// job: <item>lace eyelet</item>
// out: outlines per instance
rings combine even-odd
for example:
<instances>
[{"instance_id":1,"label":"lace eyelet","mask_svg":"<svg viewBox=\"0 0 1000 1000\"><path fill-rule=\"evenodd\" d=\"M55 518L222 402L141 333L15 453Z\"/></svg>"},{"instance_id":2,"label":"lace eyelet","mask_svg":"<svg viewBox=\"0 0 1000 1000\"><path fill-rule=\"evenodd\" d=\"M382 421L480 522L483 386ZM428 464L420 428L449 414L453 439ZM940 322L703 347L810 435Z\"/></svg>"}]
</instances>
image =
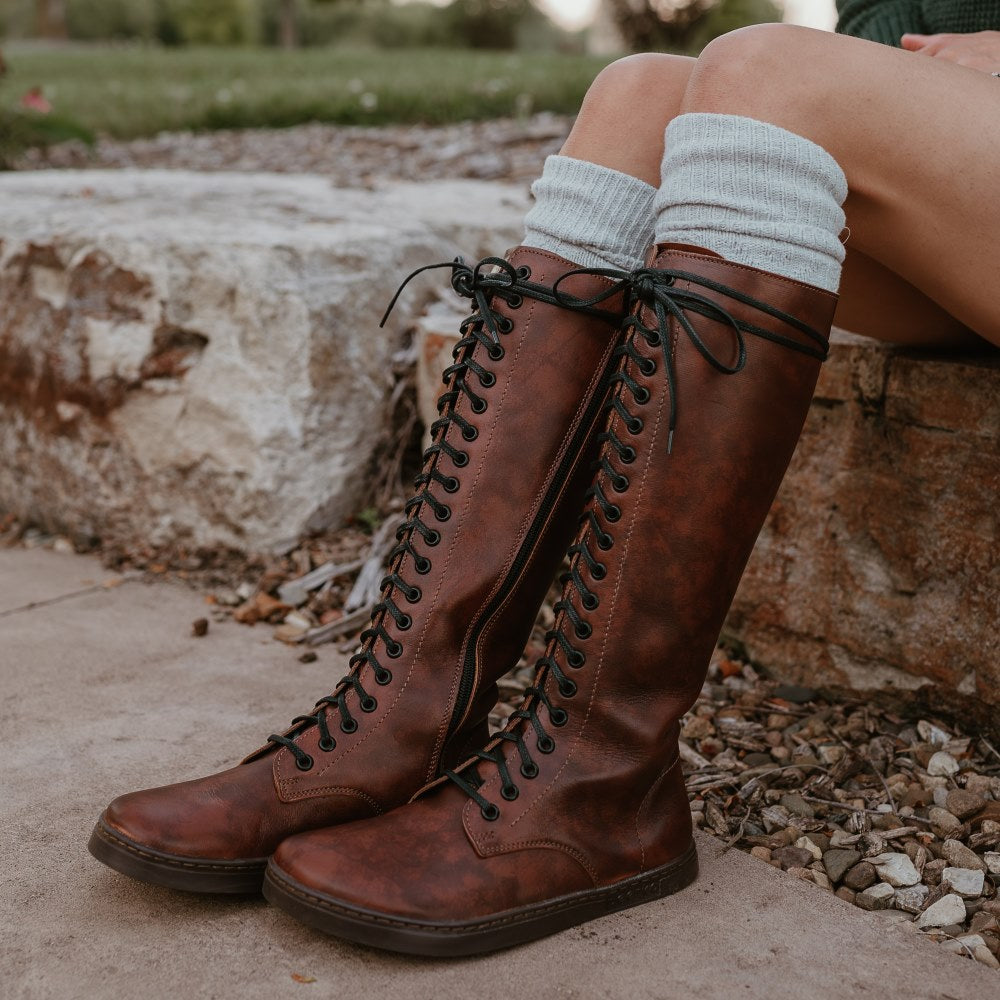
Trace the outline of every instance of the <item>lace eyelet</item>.
<instances>
[{"instance_id":1,"label":"lace eyelet","mask_svg":"<svg viewBox=\"0 0 1000 1000\"><path fill-rule=\"evenodd\" d=\"M375 676L376 683L383 687L392 682L392 672L383 668L381 670L376 671Z\"/></svg>"},{"instance_id":2,"label":"lace eyelet","mask_svg":"<svg viewBox=\"0 0 1000 1000\"><path fill-rule=\"evenodd\" d=\"M625 446L619 454L620 460L625 464L632 464L635 460L637 456L636 450L630 446Z\"/></svg>"},{"instance_id":3,"label":"lace eyelet","mask_svg":"<svg viewBox=\"0 0 1000 1000\"><path fill-rule=\"evenodd\" d=\"M628 488L630 484L629 479L625 476L617 476L612 482L613 489L619 493L624 493Z\"/></svg>"},{"instance_id":4,"label":"lace eyelet","mask_svg":"<svg viewBox=\"0 0 1000 1000\"><path fill-rule=\"evenodd\" d=\"M508 304L511 309L518 309L523 303L523 296L517 293L513 293L507 300Z\"/></svg>"},{"instance_id":5,"label":"lace eyelet","mask_svg":"<svg viewBox=\"0 0 1000 1000\"><path fill-rule=\"evenodd\" d=\"M648 377L654 375L657 367L654 360L647 358L641 358L638 364L639 369L642 374Z\"/></svg>"},{"instance_id":6,"label":"lace eyelet","mask_svg":"<svg viewBox=\"0 0 1000 1000\"><path fill-rule=\"evenodd\" d=\"M463 429L462 434L464 440L468 442L474 441L478 436L478 429L470 425Z\"/></svg>"},{"instance_id":7,"label":"lace eyelet","mask_svg":"<svg viewBox=\"0 0 1000 1000\"><path fill-rule=\"evenodd\" d=\"M310 755L306 754L305 756L296 756L296 767L300 770L306 772L311 770L314 764L314 760Z\"/></svg>"},{"instance_id":8,"label":"lace eyelet","mask_svg":"<svg viewBox=\"0 0 1000 1000\"><path fill-rule=\"evenodd\" d=\"M648 345L654 348L660 346L662 339L658 331L653 331L645 338Z\"/></svg>"},{"instance_id":9,"label":"lace eyelet","mask_svg":"<svg viewBox=\"0 0 1000 1000\"><path fill-rule=\"evenodd\" d=\"M455 477L447 477L442 484L446 492L450 494L457 492L460 487L460 481Z\"/></svg>"},{"instance_id":10,"label":"lace eyelet","mask_svg":"<svg viewBox=\"0 0 1000 1000\"><path fill-rule=\"evenodd\" d=\"M503 334L509 334L514 330L514 322L509 317L501 317L498 322L497 325L498 330Z\"/></svg>"},{"instance_id":11,"label":"lace eyelet","mask_svg":"<svg viewBox=\"0 0 1000 1000\"><path fill-rule=\"evenodd\" d=\"M421 575L425 575L430 572L432 565L429 559L421 557L414 561L414 568L417 573Z\"/></svg>"},{"instance_id":12,"label":"lace eyelet","mask_svg":"<svg viewBox=\"0 0 1000 1000\"><path fill-rule=\"evenodd\" d=\"M490 803L481 808L481 814L484 820L491 822L498 820L500 817L500 809L494 804Z\"/></svg>"},{"instance_id":13,"label":"lace eyelet","mask_svg":"<svg viewBox=\"0 0 1000 1000\"><path fill-rule=\"evenodd\" d=\"M358 722L352 718L350 719L342 719L340 725L341 731L346 734L351 734L357 731L358 727Z\"/></svg>"},{"instance_id":14,"label":"lace eyelet","mask_svg":"<svg viewBox=\"0 0 1000 1000\"><path fill-rule=\"evenodd\" d=\"M373 712L377 709L378 705L377 699L369 696L367 697L361 698L359 703L362 710L367 713Z\"/></svg>"},{"instance_id":15,"label":"lace eyelet","mask_svg":"<svg viewBox=\"0 0 1000 1000\"><path fill-rule=\"evenodd\" d=\"M412 604L418 603L422 597L422 590L418 587L414 587L405 595L407 601Z\"/></svg>"},{"instance_id":16,"label":"lace eyelet","mask_svg":"<svg viewBox=\"0 0 1000 1000\"><path fill-rule=\"evenodd\" d=\"M628 430L633 436L639 434L643 429L644 425L642 419L634 416L626 425Z\"/></svg>"},{"instance_id":17,"label":"lace eyelet","mask_svg":"<svg viewBox=\"0 0 1000 1000\"><path fill-rule=\"evenodd\" d=\"M567 712L563 709L559 707L551 709L549 716L550 720L554 726L562 728L567 722L569 717Z\"/></svg>"},{"instance_id":18,"label":"lace eyelet","mask_svg":"<svg viewBox=\"0 0 1000 1000\"><path fill-rule=\"evenodd\" d=\"M485 413L488 407L487 400L477 397L471 401L470 405L473 412L478 415Z\"/></svg>"},{"instance_id":19,"label":"lace eyelet","mask_svg":"<svg viewBox=\"0 0 1000 1000\"><path fill-rule=\"evenodd\" d=\"M330 752L334 750L336 746L336 742L332 737L328 739L324 737L318 741L318 745L319 749L325 752Z\"/></svg>"},{"instance_id":20,"label":"lace eyelet","mask_svg":"<svg viewBox=\"0 0 1000 1000\"><path fill-rule=\"evenodd\" d=\"M560 695L565 698L571 698L575 696L578 689L576 684L572 681L567 679L565 683L560 683L559 688Z\"/></svg>"},{"instance_id":21,"label":"lace eyelet","mask_svg":"<svg viewBox=\"0 0 1000 1000\"><path fill-rule=\"evenodd\" d=\"M581 622L579 625L575 626L574 631L577 638L583 640L589 639L593 635L593 630L589 623Z\"/></svg>"},{"instance_id":22,"label":"lace eyelet","mask_svg":"<svg viewBox=\"0 0 1000 1000\"><path fill-rule=\"evenodd\" d=\"M651 396L649 390L642 386L637 386L633 393L633 397L637 404L644 405L649 402Z\"/></svg>"},{"instance_id":23,"label":"lace eyelet","mask_svg":"<svg viewBox=\"0 0 1000 1000\"><path fill-rule=\"evenodd\" d=\"M451 456L453 465L458 468L465 468L469 463L469 454L463 451L460 451Z\"/></svg>"},{"instance_id":24,"label":"lace eyelet","mask_svg":"<svg viewBox=\"0 0 1000 1000\"><path fill-rule=\"evenodd\" d=\"M599 548L603 551L609 551L613 546L613 538L609 535L603 535L598 537L597 542Z\"/></svg>"},{"instance_id":25,"label":"lace eyelet","mask_svg":"<svg viewBox=\"0 0 1000 1000\"><path fill-rule=\"evenodd\" d=\"M516 785L509 785L511 786L506 786L501 789L501 796L508 801L513 801L518 798L519 791Z\"/></svg>"},{"instance_id":26,"label":"lace eyelet","mask_svg":"<svg viewBox=\"0 0 1000 1000\"><path fill-rule=\"evenodd\" d=\"M607 567L601 563L597 563L589 570L593 579L599 581L605 579L607 575Z\"/></svg>"},{"instance_id":27,"label":"lace eyelet","mask_svg":"<svg viewBox=\"0 0 1000 1000\"><path fill-rule=\"evenodd\" d=\"M536 745L539 752L545 754L551 754L555 749L555 742L550 736L541 736L537 741Z\"/></svg>"},{"instance_id":28,"label":"lace eyelet","mask_svg":"<svg viewBox=\"0 0 1000 1000\"><path fill-rule=\"evenodd\" d=\"M517 268L515 273L522 280L530 279L532 272L530 267L526 265L522 265Z\"/></svg>"},{"instance_id":29,"label":"lace eyelet","mask_svg":"<svg viewBox=\"0 0 1000 1000\"><path fill-rule=\"evenodd\" d=\"M592 611L596 610L600 603L599 598L595 595L587 594L582 600L583 607L588 611Z\"/></svg>"},{"instance_id":30,"label":"lace eyelet","mask_svg":"<svg viewBox=\"0 0 1000 1000\"><path fill-rule=\"evenodd\" d=\"M604 512L606 520L611 523L617 523L620 519L622 515L621 508L616 505L610 505Z\"/></svg>"},{"instance_id":31,"label":"lace eyelet","mask_svg":"<svg viewBox=\"0 0 1000 1000\"><path fill-rule=\"evenodd\" d=\"M533 762L529 764L522 763L520 767L520 772L523 777L529 780L531 780L537 777L539 773L539 767Z\"/></svg>"},{"instance_id":32,"label":"lace eyelet","mask_svg":"<svg viewBox=\"0 0 1000 1000\"><path fill-rule=\"evenodd\" d=\"M396 622L398 628L402 631L406 631L411 628L413 621L412 617L409 615L404 613Z\"/></svg>"},{"instance_id":33,"label":"lace eyelet","mask_svg":"<svg viewBox=\"0 0 1000 1000\"><path fill-rule=\"evenodd\" d=\"M403 645L394 641L390 644L386 643L386 652L389 657L395 659L399 658L403 652Z\"/></svg>"},{"instance_id":34,"label":"lace eyelet","mask_svg":"<svg viewBox=\"0 0 1000 1000\"><path fill-rule=\"evenodd\" d=\"M451 508L445 505L435 511L435 517L440 522L447 522L450 518L452 513Z\"/></svg>"},{"instance_id":35,"label":"lace eyelet","mask_svg":"<svg viewBox=\"0 0 1000 1000\"><path fill-rule=\"evenodd\" d=\"M428 546L435 547L441 542L441 534L435 529L430 529L424 536L424 540Z\"/></svg>"},{"instance_id":36,"label":"lace eyelet","mask_svg":"<svg viewBox=\"0 0 1000 1000\"><path fill-rule=\"evenodd\" d=\"M491 360L497 363L505 357L505 349L500 345L491 345L488 350L488 354Z\"/></svg>"},{"instance_id":37,"label":"lace eyelet","mask_svg":"<svg viewBox=\"0 0 1000 1000\"><path fill-rule=\"evenodd\" d=\"M496 383L496 377L492 372L484 371L479 377L480 384L484 388L492 388Z\"/></svg>"},{"instance_id":38,"label":"lace eyelet","mask_svg":"<svg viewBox=\"0 0 1000 1000\"><path fill-rule=\"evenodd\" d=\"M586 661L586 657L585 654L575 649L567 658L567 662L572 669L579 669L583 667Z\"/></svg>"}]
</instances>

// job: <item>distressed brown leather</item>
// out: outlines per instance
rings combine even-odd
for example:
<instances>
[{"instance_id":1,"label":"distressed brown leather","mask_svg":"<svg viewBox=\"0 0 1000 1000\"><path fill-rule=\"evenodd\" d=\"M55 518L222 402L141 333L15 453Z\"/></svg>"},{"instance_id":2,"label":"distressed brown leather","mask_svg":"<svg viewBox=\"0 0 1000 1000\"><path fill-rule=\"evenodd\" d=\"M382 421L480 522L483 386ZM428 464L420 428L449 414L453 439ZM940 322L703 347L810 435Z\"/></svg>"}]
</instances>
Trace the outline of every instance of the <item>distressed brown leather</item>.
<instances>
[{"instance_id":1,"label":"distressed brown leather","mask_svg":"<svg viewBox=\"0 0 1000 1000\"><path fill-rule=\"evenodd\" d=\"M342 733L336 708L326 711L336 748L320 750L318 727L307 728L295 741L315 762L310 771L299 770L290 750L267 745L234 768L202 779L129 794L112 801L102 820L134 843L181 858L263 859L289 834L381 813L405 802L415 791L489 739L485 720L496 699L496 680L518 660L540 603L565 551L589 481L607 381L624 306L621 292L601 304L614 318L586 315L528 297L518 306L495 297L493 311L514 324L501 338L505 357L493 362L481 344L469 350L497 380L487 389L470 371L468 381L488 403L484 414L473 413L468 397L462 394L453 409L479 431L475 440L467 441L453 422L446 439L470 457L462 468L443 452L437 456L437 470L461 484L451 495L435 482L428 489L453 511L443 523L424 504L423 521L441 532L440 543L432 547L414 532L413 547L432 562L430 571L419 575L405 553L395 570L408 583L422 588L422 597L412 605L397 589L393 599L413 620L405 632L385 613L386 632L404 647L401 657L389 658L382 638L375 638L374 652L393 678L381 687L368 664L360 668L360 682L378 702L375 711L363 712L354 690L346 697L360 728L353 734ZM549 286L575 266L551 253L519 247L507 256L514 266L531 268L530 281ZM463 716L450 727L466 651L481 625L475 648L475 689ZM573 274L559 286L561 291L587 299L614 288L609 278ZM500 588L521 550L524 564L505 589ZM532 544L526 534L534 521L540 534ZM551 508L546 515L541 506L547 494Z\"/></svg>"},{"instance_id":2,"label":"distressed brown leather","mask_svg":"<svg viewBox=\"0 0 1000 1000\"><path fill-rule=\"evenodd\" d=\"M271 874L308 888L318 909L339 903L415 921L479 923L493 914L601 887L668 865L691 848L691 821L677 748L679 720L696 698L737 584L796 444L817 378L820 360L748 334L745 370L728 376L710 366L674 319L668 326L676 362L677 426L670 455L667 442L668 396L662 349L635 335L634 347L657 368L647 376L629 359L625 370L650 396L641 406L625 384L618 392L628 411L644 422L633 435L613 411L607 428L637 452L629 465L608 445L602 453L629 484L621 493L604 471L595 480L622 515L612 524L593 500L589 508L614 544L602 552L587 522L579 537L607 569L598 580L579 555L574 563L600 604L588 612L570 582L563 594L593 631L589 639L578 639L564 612L557 623L587 660L575 669L555 642L548 651L577 689L571 697L561 695L551 668L541 667L539 682L553 709L534 698L537 719L556 746L543 754L531 721L516 722L539 772L532 780L519 774L521 758L514 742L496 741L519 793L512 802L501 797L502 778L495 763L478 760L479 795L501 813L491 822L474 799L445 778L392 814L329 831L317 831L284 841L271 862ZM827 337L837 297L824 291L688 248L663 246L650 258L654 268L683 270L718 282L790 314ZM802 333L727 296L678 279L676 287L704 294L742 320L805 343ZM737 356L733 329L717 319L689 312L693 327L722 362L733 365ZM646 327L657 325L650 309L643 305L639 317Z\"/></svg>"}]
</instances>

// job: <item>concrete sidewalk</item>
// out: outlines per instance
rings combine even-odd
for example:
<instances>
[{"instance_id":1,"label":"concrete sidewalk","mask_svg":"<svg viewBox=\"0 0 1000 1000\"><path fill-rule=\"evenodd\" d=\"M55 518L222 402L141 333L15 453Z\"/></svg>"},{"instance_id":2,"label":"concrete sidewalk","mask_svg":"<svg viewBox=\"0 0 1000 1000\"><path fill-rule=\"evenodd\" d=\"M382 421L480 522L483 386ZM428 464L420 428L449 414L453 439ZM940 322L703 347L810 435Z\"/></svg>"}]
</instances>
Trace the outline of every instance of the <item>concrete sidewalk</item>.
<instances>
[{"instance_id":1,"label":"concrete sidewalk","mask_svg":"<svg viewBox=\"0 0 1000 1000\"><path fill-rule=\"evenodd\" d=\"M205 773L229 765L329 689L345 670L344 658L324 647L317 663L303 665L264 631L231 624L215 625L203 640L190 637L190 622L206 612L199 595L171 585L128 582L108 590L99 587L109 576L95 560L43 551L0 550L0 669L3 745L9 761L2 798L3 836L0 960L0 994L7 998L238 998L242 1000L324 997L490 1000L509 997L736 998L743 1000L821 1000L871 994L882 1000L982 1000L1000 996L1000 975L959 958L897 923L901 914L868 914L735 850L717 858L718 841L701 836L702 877L676 897L601 920L508 953L455 962L406 959L347 945L306 929L259 901L204 899L137 884L95 863L84 846L100 809L119 792ZM97 586L57 603L18 609Z\"/></svg>"}]
</instances>

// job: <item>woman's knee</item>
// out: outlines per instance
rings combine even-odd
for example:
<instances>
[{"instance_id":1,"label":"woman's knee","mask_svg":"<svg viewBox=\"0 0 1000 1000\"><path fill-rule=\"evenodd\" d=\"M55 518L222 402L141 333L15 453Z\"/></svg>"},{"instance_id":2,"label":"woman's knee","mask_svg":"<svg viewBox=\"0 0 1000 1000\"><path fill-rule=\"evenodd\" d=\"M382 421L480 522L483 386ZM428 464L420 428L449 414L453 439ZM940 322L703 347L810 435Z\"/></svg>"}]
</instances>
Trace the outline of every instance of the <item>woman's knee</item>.
<instances>
[{"instance_id":1,"label":"woman's knee","mask_svg":"<svg viewBox=\"0 0 1000 1000\"><path fill-rule=\"evenodd\" d=\"M750 113L755 107L765 111L772 105L794 103L822 83L823 78L816 68L823 57L823 38L829 39L829 33L792 25L774 23L747 26L718 37L709 43L699 56L691 73L682 104L683 111L705 111L725 113Z\"/></svg>"},{"instance_id":2,"label":"woman's knee","mask_svg":"<svg viewBox=\"0 0 1000 1000\"><path fill-rule=\"evenodd\" d=\"M688 57L656 53L642 53L621 58L610 64L599 73L588 90L581 114L606 114L621 116L623 111L642 108L646 113L655 113L659 118L658 109L663 108L666 117L672 117L676 114L695 60Z\"/></svg>"}]
</instances>

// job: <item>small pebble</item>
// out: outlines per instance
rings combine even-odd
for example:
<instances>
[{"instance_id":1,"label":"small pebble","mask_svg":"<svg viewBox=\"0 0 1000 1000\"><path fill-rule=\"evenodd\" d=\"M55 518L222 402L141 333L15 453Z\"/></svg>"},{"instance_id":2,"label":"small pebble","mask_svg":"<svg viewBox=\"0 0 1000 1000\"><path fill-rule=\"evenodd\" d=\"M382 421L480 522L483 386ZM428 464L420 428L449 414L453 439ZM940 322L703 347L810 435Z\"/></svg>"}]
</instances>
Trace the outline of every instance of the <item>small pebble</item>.
<instances>
[{"instance_id":1,"label":"small pebble","mask_svg":"<svg viewBox=\"0 0 1000 1000\"><path fill-rule=\"evenodd\" d=\"M202 637L206 636L209 630L209 622L205 617L194 620L191 627L192 635L196 637Z\"/></svg>"},{"instance_id":2,"label":"small pebble","mask_svg":"<svg viewBox=\"0 0 1000 1000\"><path fill-rule=\"evenodd\" d=\"M866 861L862 861L851 868L843 875L843 884L854 891L865 890L877 881L877 872L873 865Z\"/></svg>"},{"instance_id":3,"label":"small pebble","mask_svg":"<svg viewBox=\"0 0 1000 1000\"><path fill-rule=\"evenodd\" d=\"M981 796L966 790L959 789L947 792L945 805L948 811L960 820L966 820L978 813L986 806L986 800Z\"/></svg>"},{"instance_id":4,"label":"small pebble","mask_svg":"<svg viewBox=\"0 0 1000 1000\"><path fill-rule=\"evenodd\" d=\"M856 905L863 909L871 911L887 909L891 906L895 893L894 888L886 882L880 882L859 893L855 901Z\"/></svg>"},{"instance_id":5,"label":"small pebble","mask_svg":"<svg viewBox=\"0 0 1000 1000\"><path fill-rule=\"evenodd\" d=\"M780 862L781 866L786 870L804 867L813 860L812 854L808 851L802 848L790 846L780 847L772 851L772 858Z\"/></svg>"},{"instance_id":6,"label":"small pebble","mask_svg":"<svg viewBox=\"0 0 1000 1000\"><path fill-rule=\"evenodd\" d=\"M941 853L952 867L974 869L986 872L986 864L980 857L959 841L954 839L947 839L942 846Z\"/></svg>"},{"instance_id":7,"label":"small pebble","mask_svg":"<svg viewBox=\"0 0 1000 1000\"><path fill-rule=\"evenodd\" d=\"M950 883L954 892L966 899L978 899L983 893L985 876L983 871L952 867L946 867L942 874L942 880Z\"/></svg>"},{"instance_id":8,"label":"small pebble","mask_svg":"<svg viewBox=\"0 0 1000 1000\"><path fill-rule=\"evenodd\" d=\"M917 919L917 923L920 928L933 927L943 927L950 924L964 922L966 916L964 903L960 896L950 893L935 902L920 914Z\"/></svg>"},{"instance_id":9,"label":"small pebble","mask_svg":"<svg viewBox=\"0 0 1000 1000\"><path fill-rule=\"evenodd\" d=\"M918 884L908 887L897 889L894 895L894 905L896 909L915 914L919 913L923 907L930 891L926 886Z\"/></svg>"},{"instance_id":10,"label":"small pebble","mask_svg":"<svg viewBox=\"0 0 1000 1000\"><path fill-rule=\"evenodd\" d=\"M909 857L902 853L887 853L868 858L869 863L873 865L882 881L887 882L895 888L911 886L920 882L920 876Z\"/></svg>"},{"instance_id":11,"label":"small pebble","mask_svg":"<svg viewBox=\"0 0 1000 1000\"><path fill-rule=\"evenodd\" d=\"M847 871L861 859L860 852L848 849L830 849L823 854L823 863L828 876L835 882L842 881Z\"/></svg>"},{"instance_id":12,"label":"small pebble","mask_svg":"<svg viewBox=\"0 0 1000 1000\"><path fill-rule=\"evenodd\" d=\"M315 651L307 651L298 656L298 662L306 664L316 662L318 655Z\"/></svg>"},{"instance_id":13,"label":"small pebble","mask_svg":"<svg viewBox=\"0 0 1000 1000\"><path fill-rule=\"evenodd\" d=\"M932 755L927 765L928 774L932 776L951 777L958 773L959 769L959 765L957 761L951 754L944 751L938 751Z\"/></svg>"},{"instance_id":14,"label":"small pebble","mask_svg":"<svg viewBox=\"0 0 1000 1000\"><path fill-rule=\"evenodd\" d=\"M940 884L943 871L949 865L946 859L941 858L928 861L925 865L922 871L922 878L925 883L932 886L936 886Z\"/></svg>"},{"instance_id":15,"label":"small pebble","mask_svg":"<svg viewBox=\"0 0 1000 1000\"><path fill-rule=\"evenodd\" d=\"M952 814L943 808L935 806L928 809L928 818L934 833L943 838L962 830L962 823Z\"/></svg>"},{"instance_id":16,"label":"small pebble","mask_svg":"<svg viewBox=\"0 0 1000 1000\"><path fill-rule=\"evenodd\" d=\"M996 970L1000 970L1000 962L985 945L976 947L973 951L973 957L979 962L991 969Z\"/></svg>"}]
</instances>

